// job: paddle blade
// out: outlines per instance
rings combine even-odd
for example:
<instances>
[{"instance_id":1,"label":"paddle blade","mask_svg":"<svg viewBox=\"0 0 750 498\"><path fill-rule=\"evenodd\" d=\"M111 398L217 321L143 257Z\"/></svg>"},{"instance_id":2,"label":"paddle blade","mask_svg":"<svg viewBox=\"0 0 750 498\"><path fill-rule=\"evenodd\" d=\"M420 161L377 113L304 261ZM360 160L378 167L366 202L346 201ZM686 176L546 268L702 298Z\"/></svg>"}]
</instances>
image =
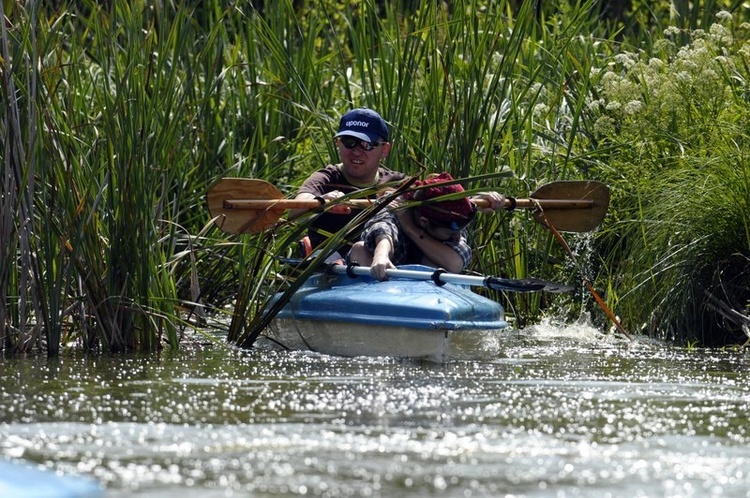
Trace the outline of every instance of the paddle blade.
<instances>
[{"instance_id":1,"label":"paddle blade","mask_svg":"<svg viewBox=\"0 0 750 498\"><path fill-rule=\"evenodd\" d=\"M549 223L559 231L578 232L586 232L595 229L603 220L608 210L610 195L608 187L603 183L596 181L586 180L582 181L558 181L545 184L530 195L531 199L540 201L542 209L535 209L532 214L538 222L545 225ZM579 207L579 201L588 201L586 207ZM545 203L546 199L554 202Z\"/></svg>"},{"instance_id":2,"label":"paddle blade","mask_svg":"<svg viewBox=\"0 0 750 498\"><path fill-rule=\"evenodd\" d=\"M225 232L230 233L259 233L275 225L283 213L285 209L272 208L249 210L241 210L226 208L225 201L236 199L282 199L283 195L275 186L267 182L260 180L241 178L223 178L212 185L207 192L206 199L210 214L215 224Z\"/></svg>"},{"instance_id":3,"label":"paddle blade","mask_svg":"<svg viewBox=\"0 0 750 498\"><path fill-rule=\"evenodd\" d=\"M541 291L553 293L560 293L571 292L575 288L568 285L551 282L535 278L515 279L511 279L489 276L484 279L484 286L490 289L503 291L520 292L536 292Z\"/></svg>"}]
</instances>

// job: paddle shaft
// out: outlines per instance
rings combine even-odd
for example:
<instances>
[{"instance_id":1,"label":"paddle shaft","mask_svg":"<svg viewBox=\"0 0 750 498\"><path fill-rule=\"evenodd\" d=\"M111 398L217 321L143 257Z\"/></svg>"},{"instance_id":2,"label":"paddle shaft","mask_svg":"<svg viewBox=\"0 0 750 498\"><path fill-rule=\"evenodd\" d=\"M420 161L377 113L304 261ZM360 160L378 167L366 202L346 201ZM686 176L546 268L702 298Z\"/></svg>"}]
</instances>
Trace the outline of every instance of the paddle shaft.
<instances>
[{"instance_id":1,"label":"paddle shaft","mask_svg":"<svg viewBox=\"0 0 750 498\"><path fill-rule=\"evenodd\" d=\"M206 198L208 207L215 224L228 233L259 233L276 225L285 210L291 209L312 210L328 209L327 204L355 206L364 209L374 206L377 201L370 199L331 200L321 203L319 199L285 199L281 191L273 185L262 180L241 178L225 178L218 181L209 188ZM507 198L503 207L507 210L520 209L529 209L536 221L546 225L552 225L561 231L584 232L592 230L600 224L606 215L609 202L609 191L606 185L596 181L584 180L580 181L556 181L543 185L530 194L530 198L521 199ZM489 201L481 198L473 198L474 203L481 208L489 207Z\"/></svg>"},{"instance_id":2,"label":"paddle shaft","mask_svg":"<svg viewBox=\"0 0 750 498\"><path fill-rule=\"evenodd\" d=\"M265 209L276 210L299 209L313 209L318 208L322 205L318 200L294 199L225 199L224 204L224 209L247 210L260 210ZM539 199L524 198L512 200L506 198L504 208L508 209L512 207L525 209L539 207L543 209L547 208L558 209L578 209L589 208L594 204L594 200L578 199L574 200L560 199ZM351 199L340 204L364 208L374 205L373 200L361 199ZM475 198L471 201L480 208L491 207L487 199Z\"/></svg>"},{"instance_id":3,"label":"paddle shaft","mask_svg":"<svg viewBox=\"0 0 750 498\"><path fill-rule=\"evenodd\" d=\"M533 278L517 280L491 276L479 276L451 273L436 269L434 271L412 270L400 268L386 270L386 275L390 278L400 278L416 280L432 280L438 285L449 283L469 286L482 287L494 290L524 292L546 291L551 292L566 292L571 291L572 287ZM332 265L329 270L337 274L346 274L350 276L370 276L370 268L363 266Z\"/></svg>"},{"instance_id":4,"label":"paddle shaft","mask_svg":"<svg viewBox=\"0 0 750 498\"><path fill-rule=\"evenodd\" d=\"M440 283L450 283L474 286L484 286L484 277L449 273L439 273L415 270L397 269L386 269L386 275L390 278L403 278L417 280L432 280L437 277ZM334 273L341 274L353 273L354 275L365 276L370 276L370 268L363 266L354 266L334 265L330 268Z\"/></svg>"}]
</instances>

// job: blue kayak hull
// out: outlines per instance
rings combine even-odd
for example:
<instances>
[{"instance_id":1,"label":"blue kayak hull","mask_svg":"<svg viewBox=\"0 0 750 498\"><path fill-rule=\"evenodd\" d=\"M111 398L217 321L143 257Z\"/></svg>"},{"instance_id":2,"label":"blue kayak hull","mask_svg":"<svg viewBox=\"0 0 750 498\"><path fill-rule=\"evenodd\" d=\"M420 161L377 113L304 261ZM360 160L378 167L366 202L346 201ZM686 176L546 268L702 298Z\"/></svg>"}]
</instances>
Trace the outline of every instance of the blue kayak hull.
<instances>
[{"instance_id":1,"label":"blue kayak hull","mask_svg":"<svg viewBox=\"0 0 750 498\"><path fill-rule=\"evenodd\" d=\"M465 350L467 343L471 344L508 327L502 305L474 292L467 286L452 284L437 285L430 280L420 280L397 278L381 282L368 276L352 277L345 275L318 274L312 277L300 288L277 316L271 325L268 337L289 349L303 349L345 356L378 356L419 357L443 359L457 348ZM400 268L433 272L431 268L411 265Z\"/></svg>"}]
</instances>

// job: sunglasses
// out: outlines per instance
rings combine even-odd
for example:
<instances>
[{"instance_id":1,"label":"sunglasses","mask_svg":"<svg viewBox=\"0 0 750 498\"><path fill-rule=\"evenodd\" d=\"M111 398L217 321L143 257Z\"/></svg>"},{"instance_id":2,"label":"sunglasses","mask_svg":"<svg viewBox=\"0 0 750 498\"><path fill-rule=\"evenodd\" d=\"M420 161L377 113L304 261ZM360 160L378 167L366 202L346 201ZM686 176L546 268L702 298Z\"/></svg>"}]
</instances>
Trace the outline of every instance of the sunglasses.
<instances>
[{"instance_id":1,"label":"sunglasses","mask_svg":"<svg viewBox=\"0 0 750 498\"><path fill-rule=\"evenodd\" d=\"M472 220L466 220L446 222L438 222L431 220L429 222L431 226L441 229L445 229L453 232L457 232L463 230Z\"/></svg>"},{"instance_id":2,"label":"sunglasses","mask_svg":"<svg viewBox=\"0 0 750 498\"><path fill-rule=\"evenodd\" d=\"M429 224L436 228L440 228L449 230L453 232L457 232L462 230L468 226L473 220L476 214L475 206L470 213L465 217L457 220L445 221L440 221L429 219Z\"/></svg>"},{"instance_id":3,"label":"sunglasses","mask_svg":"<svg viewBox=\"0 0 750 498\"><path fill-rule=\"evenodd\" d=\"M386 143L387 142L371 142L358 139L358 138L346 136L339 137L341 143L345 148L349 149L353 149L358 146L365 151L370 151L377 147Z\"/></svg>"}]
</instances>

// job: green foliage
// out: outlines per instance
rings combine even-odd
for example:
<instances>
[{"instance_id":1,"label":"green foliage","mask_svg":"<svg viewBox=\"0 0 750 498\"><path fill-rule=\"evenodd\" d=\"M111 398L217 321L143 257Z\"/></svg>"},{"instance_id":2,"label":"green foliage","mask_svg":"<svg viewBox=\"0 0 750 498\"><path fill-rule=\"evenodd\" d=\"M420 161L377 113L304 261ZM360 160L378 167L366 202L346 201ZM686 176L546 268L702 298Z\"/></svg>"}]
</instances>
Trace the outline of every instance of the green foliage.
<instances>
[{"instance_id":1,"label":"green foliage","mask_svg":"<svg viewBox=\"0 0 750 498\"><path fill-rule=\"evenodd\" d=\"M611 150L607 167L601 171L616 192L617 218L602 239L610 279L616 282L618 305L629 326L684 340L696 338L706 345L741 339L750 287L750 188L748 166L750 146L750 76L746 25L737 25L726 12L708 31L690 31L691 43L679 47L672 38L686 33L668 28L665 38L655 43L653 53L622 53L601 76L601 98L593 103L599 115L595 129L600 143Z\"/></svg>"},{"instance_id":2,"label":"green foliage","mask_svg":"<svg viewBox=\"0 0 750 498\"><path fill-rule=\"evenodd\" d=\"M219 232L209 221L203 195L216 179L229 176L263 178L290 195L310 172L337 159L332 137L340 115L352 106L374 107L389 121L394 135L388 166L417 176L448 170L473 193L491 188L521 198L548 181L585 178L605 179L614 189L611 218L593 245L591 235L568 236L590 278L608 290L607 299L633 327L657 317L660 329L681 330L697 325L708 306L748 313L741 291L723 292L745 284L748 238L747 205L748 53L742 7L735 2L676 2L678 19L663 37L657 29L668 2L630 2L630 11L607 17L611 3L461 0L457 2L268 1L260 12L249 2L156 3L83 1L11 6L0 46L0 133L3 137L0 230L0 337L5 351L46 348L49 355L68 345L115 351L179 346L184 328L230 329L230 340L241 343L253 333L272 294L297 285L277 257L292 255L310 215L284 221L264 234L232 236ZM518 278L529 275L571 281L579 277L549 233L524 213L480 217L471 234L476 256L472 271ZM499 295L520 327L550 309L565 309L573 317L592 306L578 293L572 296ZM710 10L721 6L736 15L712 26L705 22Z\"/></svg>"}]
</instances>

